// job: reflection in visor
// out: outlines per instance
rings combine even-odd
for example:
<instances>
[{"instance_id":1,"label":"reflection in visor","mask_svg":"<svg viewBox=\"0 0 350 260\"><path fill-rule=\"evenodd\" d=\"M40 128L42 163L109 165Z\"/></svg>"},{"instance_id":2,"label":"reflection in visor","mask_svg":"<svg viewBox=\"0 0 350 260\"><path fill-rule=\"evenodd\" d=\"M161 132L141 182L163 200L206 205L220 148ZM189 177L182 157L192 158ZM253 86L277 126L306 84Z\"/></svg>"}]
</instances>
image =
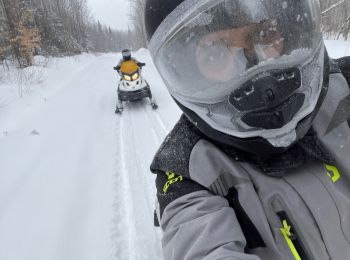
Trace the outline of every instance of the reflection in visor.
<instances>
[{"instance_id":1,"label":"reflection in visor","mask_svg":"<svg viewBox=\"0 0 350 260\"><path fill-rule=\"evenodd\" d=\"M193 101L218 102L240 85L244 79L265 70L281 68L286 68L292 64L303 64L309 60L317 49L321 41L319 7L316 0L271 0L267 1L257 0L208 0L200 2L197 7L180 14L182 21L177 23L173 29L167 28L168 36L164 37L165 32L159 33L163 37L155 38L151 43L151 49L154 55L156 66L165 80L171 92Z\"/></svg>"},{"instance_id":2,"label":"reflection in visor","mask_svg":"<svg viewBox=\"0 0 350 260\"><path fill-rule=\"evenodd\" d=\"M203 76L212 81L224 82L232 79L246 70L247 66L251 67L258 64L259 61L275 59L279 58L283 54L284 39L281 34L276 28L276 20L272 21L265 21L261 23L248 25L240 28L224 30L207 34L200 39L196 49L196 60L199 70Z\"/></svg>"}]
</instances>

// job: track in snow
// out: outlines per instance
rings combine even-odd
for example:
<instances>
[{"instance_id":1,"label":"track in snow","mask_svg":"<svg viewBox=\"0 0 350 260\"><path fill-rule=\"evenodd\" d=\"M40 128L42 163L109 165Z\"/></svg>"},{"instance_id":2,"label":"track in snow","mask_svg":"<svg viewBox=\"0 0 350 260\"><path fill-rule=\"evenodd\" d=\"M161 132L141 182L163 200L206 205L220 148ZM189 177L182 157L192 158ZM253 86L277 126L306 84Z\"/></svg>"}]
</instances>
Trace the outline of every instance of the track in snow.
<instances>
[{"instance_id":1,"label":"track in snow","mask_svg":"<svg viewBox=\"0 0 350 260\"><path fill-rule=\"evenodd\" d=\"M155 195L154 182L154 176L150 175L149 167L152 157L160 143L160 135L157 131L158 126L152 124L152 122L146 112L143 108L142 102L130 104L126 106L122 116L117 120L116 127L119 134L119 151L117 155L120 159L118 164L120 169L117 173L117 183L116 187L123 187L117 194L115 205L120 208L118 217L115 220L116 228L116 234L120 234L127 227L128 232L119 238L117 255L121 257L120 259L161 259L160 248L160 238L159 233L153 226L153 216ZM152 109L148 107L145 109Z\"/></svg>"},{"instance_id":2,"label":"track in snow","mask_svg":"<svg viewBox=\"0 0 350 260\"><path fill-rule=\"evenodd\" d=\"M149 83L153 94L159 106L156 111L151 108L149 100L146 99L140 102L125 103L123 113L116 116L116 123L115 127L118 134L118 151L116 155L117 159L116 187L117 193L114 205L120 208L117 215L114 220L114 237L118 245L116 253L117 259L148 259L153 260L161 259L160 237L161 233L160 229L153 227L155 199L156 192L154 183L155 177L150 172L149 168L154 155L158 148L173 125L176 121L180 113L173 103L157 72L153 66L149 56L142 50L137 58L142 61L145 61L148 65L144 70L144 75ZM128 231L122 236L118 235L124 230Z\"/></svg>"}]
</instances>

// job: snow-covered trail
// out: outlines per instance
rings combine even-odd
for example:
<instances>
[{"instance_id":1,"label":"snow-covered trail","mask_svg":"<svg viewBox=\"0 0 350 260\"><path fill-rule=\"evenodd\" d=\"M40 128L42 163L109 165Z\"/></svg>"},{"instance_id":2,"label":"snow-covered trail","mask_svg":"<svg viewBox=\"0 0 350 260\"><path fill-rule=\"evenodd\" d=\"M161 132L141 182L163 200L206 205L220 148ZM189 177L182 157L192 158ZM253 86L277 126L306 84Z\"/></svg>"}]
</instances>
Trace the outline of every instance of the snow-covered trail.
<instances>
[{"instance_id":1,"label":"snow-covered trail","mask_svg":"<svg viewBox=\"0 0 350 260\"><path fill-rule=\"evenodd\" d=\"M111 68L116 60L116 55L107 55L95 57L72 75L63 75L62 81L69 78L48 100L37 105L28 112L25 119L5 126L6 134L0 137L0 259L15 260L108 259L161 259L160 242L160 231L153 227L153 215L155 195L154 178L149 171L149 166L153 156L165 136L177 119L179 112L173 105L169 105L170 99L150 62L149 56L142 50L137 58L148 63L145 73L160 107L158 111L153 111L147 101L125 105L125 110L122 116L114 114L116 93L114 87L117 81Z\"/></svg>"},{"instance_id":2,"label":"snow-covered trail","mask_svg":"<svg viewBox=\"0 0 350 260\"><path fill-rule=\"evenodd\" d=\"M154 183L154 179L148 170L152 155L156 151L157 145L154 144L160 144L160 137L164 134L157 132L157 126L147 118L150 107L146 104L132 104L132 107L127 107L123 116L116 124L119 129L119 140L120 146L116 156L121 159L118 164L120 170L117 177L117 187L120 184L121 189L116 197L116 205L126 209L118 212L126 215L121 215L115 222L122 224L119 231L117 228L115 231L117 235L123 232L125 226L130 227L124 235L119 237L118 249L122 259L127 259L127 255L132 259L160 259L159 246L159 234L154 232L153 221L153 217L154 203L154 199L155 192L153 187ZM140 129L141 131L135 135L131 129ZM150 154L150 150L155 151Z\"/></svg>"},{"instance_id":3,"label":"snow-covered trail","mask_svg":"<svg viewBox=\"0 0 350 260\"><path fill-rule=\"evenodd\" d=\"M121 259L127 259L127 255L132 259L160 259L159 243L160 233L156 232L153 226L153 215L155 198L154 177L149 172L149 168L152 157L161 143L161 141L167 133L158 127L156 118L157 112L153 111L148 101L130 104L125 106L124 112L120 119L116 123L119 135L119 148L116 155L120 160L118 161L117 186L121 188L116 197L115 204L125 209L118 212L122 214L115 222L117 224L116 235L121 234L126 227L130 227L124 235L118 237L118 255L122 255Z\"/></svg>"}]
</instances>

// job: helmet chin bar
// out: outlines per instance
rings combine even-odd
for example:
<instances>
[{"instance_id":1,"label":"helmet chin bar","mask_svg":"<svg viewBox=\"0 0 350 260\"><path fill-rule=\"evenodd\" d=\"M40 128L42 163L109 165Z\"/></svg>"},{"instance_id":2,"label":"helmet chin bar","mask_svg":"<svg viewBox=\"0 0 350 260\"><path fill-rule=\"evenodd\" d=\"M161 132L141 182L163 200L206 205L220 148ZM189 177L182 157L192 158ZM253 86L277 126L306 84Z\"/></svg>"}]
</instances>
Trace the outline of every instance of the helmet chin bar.
<instances>
[{"instance_id":1,"label":"helmet chin bar","mask_svg":"<svg viewBox=\"0 0 350 260\"><path fill-rule=\"evenodd\" d=\"M293 119L304 104L305 95L301 93L295 93L295 91L301 87L301 71L297 68L288 68L290 69L274 70L259 74L252 79L248 81L239 88L232 92L229 98L229 103L244 114L241 119L244 128L250 127L268 129L276 129L281 128Z\"/></svg>"},{"instance_id":2,"label":"helmet chin bar","mask_svg":"<svg viewBox=\"0 0 350 260\"><path fill-rule=\"evenodd\" d=\"M284 152L296 142L306 135L310 128L313 120L317 112L316 111L311 114L299 122L295 130L296 136L295 140L287 146L281 147L276 147L272 144L279 141L273 139L269 140L265 139L261 137L247 138L240 138L226 134L217 130L213 128L191 110L181 104L175 99L174 99L177 104L187 117L199 130L202 133L208 138L220 143L234 147L241 150L249 153L258 155L265 154L279 154ZM328 87L323 90L325 96L327 91Z\"/></svg>"},{"instance_id":3,"label":"helmet chin bar","mask_svg":"<svg viewBox=\"0 0 350 260\"><path fill-rule=\"evenodd\" d=\"M272 109L261 110L256 112L251 112L244 115L241 120L249 126L257 128L270 129L276 129L281 128L291 121L304 104L305 95L301 93L297 93L293 95L286 101Z\"/></svg>"},{"instance_id":4,"label":"helmet chin bar","mask_svg":"<svg viewBox=\"0 0 350 260\"><path fill-rule=\"evenodd\" d=\"M320 95L315 108L312 113L307 116L298 123L295 129L288 133L282 136L276 136L276 138L271 138L267 139L260 137L244 138L240 138L224 133L213 128L194 112L183 105L174 98L174 100L190 121L207 137L217 142L231 146L249 153L258 155L265 154L274 154L283 153L299 140L305 136L310 129L313 121L323 102L328 90L329 80L329 74L330 68L328 55L325 49L323 80L323 84Z\"/></svg>"},{"instance_id":5,"label":"helmet chin bar","mask_svg":"<svg viewBox=\"0 0 350 260\"><path fill-rule=\"evenodd\" d=\"M260 73L245 83L239 88L232 92L230 96L229 101L235 108L242 112L256 110L272 109L287 100L295 91L301 87L301 71L297 68L287 68L289 69L276 70Z\"/></svg>"}]
</instances>

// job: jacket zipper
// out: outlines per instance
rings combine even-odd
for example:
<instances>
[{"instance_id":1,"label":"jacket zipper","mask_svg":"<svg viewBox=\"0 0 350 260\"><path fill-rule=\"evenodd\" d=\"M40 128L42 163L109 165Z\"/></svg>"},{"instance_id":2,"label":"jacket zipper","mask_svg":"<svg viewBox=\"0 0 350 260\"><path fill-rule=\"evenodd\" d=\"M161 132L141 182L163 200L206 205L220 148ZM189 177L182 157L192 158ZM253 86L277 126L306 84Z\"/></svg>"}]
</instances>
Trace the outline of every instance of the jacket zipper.
<instances>
[{"instance_id":1,"label":"jacket zipper","mask_svg":"<svg viewBox=\"0 0 350 260\"><path fill-rule=\"evenodd\" d=\"M306 260L310 259L308 258L301 241L290 219L285 211L280 211L276 213L279 218L281 222L282 226L280 229L282 234L285 239L288 246L296 260Z\"/></svg>"}]
</instances>

